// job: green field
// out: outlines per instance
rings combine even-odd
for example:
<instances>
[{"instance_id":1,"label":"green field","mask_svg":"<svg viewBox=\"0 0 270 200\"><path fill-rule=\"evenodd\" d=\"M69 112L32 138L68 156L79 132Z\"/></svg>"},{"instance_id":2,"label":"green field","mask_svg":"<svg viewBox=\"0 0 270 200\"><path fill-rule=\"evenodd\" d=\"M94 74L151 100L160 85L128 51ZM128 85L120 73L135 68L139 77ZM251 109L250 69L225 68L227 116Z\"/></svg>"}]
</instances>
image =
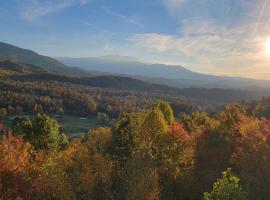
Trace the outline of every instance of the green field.
<instances>
[{"instance_id":1,"label":"green field","mask_svg":"<svg viewBox=\"0 0 270 200\"><path fill-rule=\"evenodd\" d=\"M82 118L77 116L67 115L54 115L50 114L48 115L54 118L59 122L60 126L61 132L63 132L70 137L81 135L87 132L88 132L89 129L94 128L107 126L111 126L112 122L113 121L104 122L100 121L95 118ZM30 118L34 116L32 115L21 115L17 116L12 116L8 117L2 121L5 127L9 127L12 121L15 117L21 117Z\"/></svg>"}]
</instances>

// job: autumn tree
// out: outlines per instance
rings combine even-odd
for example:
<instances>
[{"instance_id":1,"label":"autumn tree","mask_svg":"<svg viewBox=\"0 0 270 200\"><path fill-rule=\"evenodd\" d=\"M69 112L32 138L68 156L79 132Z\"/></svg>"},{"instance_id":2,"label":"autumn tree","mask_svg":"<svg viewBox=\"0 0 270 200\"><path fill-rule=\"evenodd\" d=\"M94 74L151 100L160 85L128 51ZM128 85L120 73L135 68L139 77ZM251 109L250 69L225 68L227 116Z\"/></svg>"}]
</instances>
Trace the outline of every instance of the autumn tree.
<instances>
[{"instance_id":1,"label":"autumn tree","mask_svg":"<svg viewBox=\"0 0 270 200\"><path fill-rule=\"evenodd\" d=\"M139 143L140 143L139 151L141 155L150 159L156 160L159 163L162 152L162 146L164 146L164 143L162 143L162 139L165 134L167 134L168 129L168 125L166 121L162 112L157 108L153 108L150 112L146 117L142 124L140 132L140 139Z\"/></svg>"},{"instance_id":2,"label":"autumn tree","mask_svg":"<svg viewBox=\"0 0 270 200\"><path fill-rule=\"evenodd\" d=\"M163 156L160 164L158 168L160 180L161 195L162 199L193 199L194 195L192 190L194 183L193 171L194 169L194 155L195 137L191 134L186 131L182 123L178 122L173 124L168 132L168 134L164 135L163 142L166 145L161 149L163 152Z\"/></svg>"},{"instance_id":3,"label":"autumn tree","mask_svg":"<svg viewBox=\"0 0 270 200\"><path fill-rule=\"evenodd\" d=\"M168 125L172 125L175 122L173 110L172 109L168 102L164 101L157 101L154 107L155 108L159 109L162 113Z\"/></svg>"},{"instance_id":4,"label":"autumn tree","mask_svg":"<svg viewBox=\"0 0 270 200\"><path fill-rule=\"evenodd\" d=\"M89 98L86 103L86 109L90 111L92 113L94 113L96 111L97 107L97 105L95 101L91 98Z\"/></svg>"},{"instance_id":5,"label":"autumn tree","mask_svg":"<svg viewBox=\"0 0 270 200\"><path fill-rule=\"evenodd\" d=\"M270 193L268 186L268 184L270 181L270 142L270 125L269 121L265 120L261 120L250 116L247 120L241 122L238 126L240 137L237 139L235 151L231 157L230 162L240 178L245 187L249 193L249 199L266 199L269 197Z\"/></svg>"},{"instance_id":6,"label":"autumn tree","mask_svg":"<svg viewBox=\"0 0 270 200\"><path fill-rule=\"evenodd\" d=\"M38 177L35 181L36 193L42 199L61 199L70 200L74 199L89 200L87 199L101 200L105 199L110 200L113 198L111 187L111 178L112 164L111 160L106 157L106 149L111 136L111 132L109 128L100 128L91 130L86 135L81 138L77 138L72 140L68 147L61 151L55 151L44 154L45 158L40 167L37 169Z\"/></svg>"},{"instance_id":7,"label":"autumn tree","mask_svg":"<svg viewBox=\"0 0 270 200\"><path fill-rule=\"evenodd\" d=\"M27 177L27 169L29 165L31 149L29 145L27 144L20 138L15 137L9 134L1 139L0 146L0 198L9 200L19 198L23 198L28 196L31 189L31 181Z\"/></svg>"},{"instance_id":8,"label":"autumn tree","mask_svg":"<svg viewBox=\"0 0 270 200\"><path fill-rule=\"evenodd\" d=\"M172 124L167 123L165 117L166 115L157 107L153 107L150 111L142 123L139 136L139 144L134 156L134 160L129 162L135 162L134 166L129 166L129 173L133 173L139 170L136 169L146 169L156 168L159 179L159 196L164 199L172 198L172 194L181 196L180 193L176 194L179 190L172 185L182 186L183 183L188 181L187 177L193 167L193 140L189 133L186 131L181 123L172 122ZM172 110L169 106L167 110ZM180 191L182 192L186 189ZM143 173L143 170L140 172Z\"/></svg>"},{"instance_id":9,"label":"autumn tree","mask_svg":"<svg viewBox=\"0 0 270 200\"><path fill-rule=\"evenodd\" d=\"M194 186L194 192L196 192L198 196L203 192L210 189L211 185L217 178L220 172L229 166L229 161L234 149L231 139L227 137L218 129L214 129L206 132L196 139L195 150L195 154L194 158L195 160L195 164L194 175L196 179Z\"/></svg>"},{"instance_id":10,"label":"autumn tree","mask_svg":"<svg viewBox=\"0 0 270 200\"><path fill-rule=\"evenodd\" d=\"M246 111L243 106L239 105L226 105L224 109L224 111L219 112L218 115L218 119L220 122L221 127L220 127L224 134L229 135L233 137L238 136L238 132L237 125L241 121L246 119Z\"/></svg>"},{"instance_id":11,"label":"autumn tree","mask_svg":"<svg viewBox=\"0 0 270 200\"><path fill-rule=\"evenodd\" d=\"M159 200L160 198L160 194L159 177L157 171L157 170L149 168L138 168L136 172L138 173L133 175L134 171L132 173L133 177L132 175L129 185L128 192L126 196L126 200L139 200L137 199L146 200Z\"/></svg>"},{"instance_id":12,"label":"autumn tree","mask_svg":"<svg viewBox=\"0 0 270 200\"><path fill-rule=\"evenodd\" d=\"M80 140L81 139L77 139L72 142L66 150L62 152L63 156L67 158L65 162L60 165L67 167L66 168L70 174L70 182L72 183L77 200L78 199L95 199L99 200L106 199L111 200L113 197L111 189L111 184L112 162L106 155L106 151L111 135L110 129L106 128L100 128L92 130ZM60 162L63 160L59 157Z\"/></svg>"}]
</instances>

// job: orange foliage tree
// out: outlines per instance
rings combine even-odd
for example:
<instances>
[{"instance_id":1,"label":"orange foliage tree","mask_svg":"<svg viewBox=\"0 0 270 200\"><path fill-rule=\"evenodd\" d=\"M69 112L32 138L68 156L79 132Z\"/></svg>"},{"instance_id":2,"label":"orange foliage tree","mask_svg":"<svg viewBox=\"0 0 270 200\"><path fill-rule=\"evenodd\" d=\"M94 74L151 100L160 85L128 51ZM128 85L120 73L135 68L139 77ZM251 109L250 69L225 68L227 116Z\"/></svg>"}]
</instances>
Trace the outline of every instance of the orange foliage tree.
<instances>
[{"instance_id":1,"label":"orange foliage tree","mask_svg":"<svg viewBox=\"0 0 270 200\"><path fill-rule=\"evenodd\" d=\"M31 151L30 146L27 144L20 138L15 137L9 134L3 137L0 144L0 183L1 199L11 199L22 198L27 199L29 196L29 188L31 187L31 183L27 180L26 175L26 171L29 164L30 155Z\"/></svg>"}]
</instances>

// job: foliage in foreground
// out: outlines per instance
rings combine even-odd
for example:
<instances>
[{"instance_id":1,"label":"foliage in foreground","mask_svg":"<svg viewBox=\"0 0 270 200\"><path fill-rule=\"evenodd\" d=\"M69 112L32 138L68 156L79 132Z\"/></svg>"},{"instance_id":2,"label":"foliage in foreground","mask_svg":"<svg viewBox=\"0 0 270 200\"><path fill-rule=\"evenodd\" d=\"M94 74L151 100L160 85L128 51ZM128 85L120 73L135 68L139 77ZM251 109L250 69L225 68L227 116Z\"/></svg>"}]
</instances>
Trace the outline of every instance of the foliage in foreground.
<instances>
[{"instance_id":1,"label":"foliage in foreground","mask_svg":"<svg viewBox=\"0 0 270 200\"><path fill-rule=\"evenodd\" d=\"M117 199L168 200L166 199L193 200L201 199L208 200L232 200L245 199L260 200L269 199L270 191L268 187L270 180L270 124L267 119L254 117L248 114L244 108L238 105L229 105L212 117L205 113L194 113L190 115L183 115L180 120L175 119L172 108L165 102L157 102L153 108L144 112L132 113L124 113L120 115L113 128L101 128L93 129L82 137L70 139L69 145L61 135L56 121L44 115L39 115L29 120L20 120L13 124L13 133L10 131L3 136L0 143L0 199L10 200L17 199L47 199L51 200L92 199ZM221 171L223 175L219 179Z\"/></svg>"}]
</instances>

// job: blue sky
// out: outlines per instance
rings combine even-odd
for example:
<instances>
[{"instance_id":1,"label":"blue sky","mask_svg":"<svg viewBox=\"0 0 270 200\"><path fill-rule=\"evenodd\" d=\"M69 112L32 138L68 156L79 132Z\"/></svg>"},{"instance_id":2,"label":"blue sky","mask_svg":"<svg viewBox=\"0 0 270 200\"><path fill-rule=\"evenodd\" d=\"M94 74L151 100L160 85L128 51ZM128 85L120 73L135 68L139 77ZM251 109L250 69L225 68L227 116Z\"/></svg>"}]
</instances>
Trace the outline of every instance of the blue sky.
<instances>
[{"instance_id":1,"label":"blue sky","mask_svg":"<svg viewBox=\"0 0 270 200\"><path fill-rule=\"evenodd\" d=\"M270 35L270 0L0 0L0 41L31 49L45 55L56 57L87 57L107 55L121 55L135 57L143 61L155 63L178 64L195 71L207 73L270 79L270 52L265 51Z\"/></svg>"}]
</instances>

